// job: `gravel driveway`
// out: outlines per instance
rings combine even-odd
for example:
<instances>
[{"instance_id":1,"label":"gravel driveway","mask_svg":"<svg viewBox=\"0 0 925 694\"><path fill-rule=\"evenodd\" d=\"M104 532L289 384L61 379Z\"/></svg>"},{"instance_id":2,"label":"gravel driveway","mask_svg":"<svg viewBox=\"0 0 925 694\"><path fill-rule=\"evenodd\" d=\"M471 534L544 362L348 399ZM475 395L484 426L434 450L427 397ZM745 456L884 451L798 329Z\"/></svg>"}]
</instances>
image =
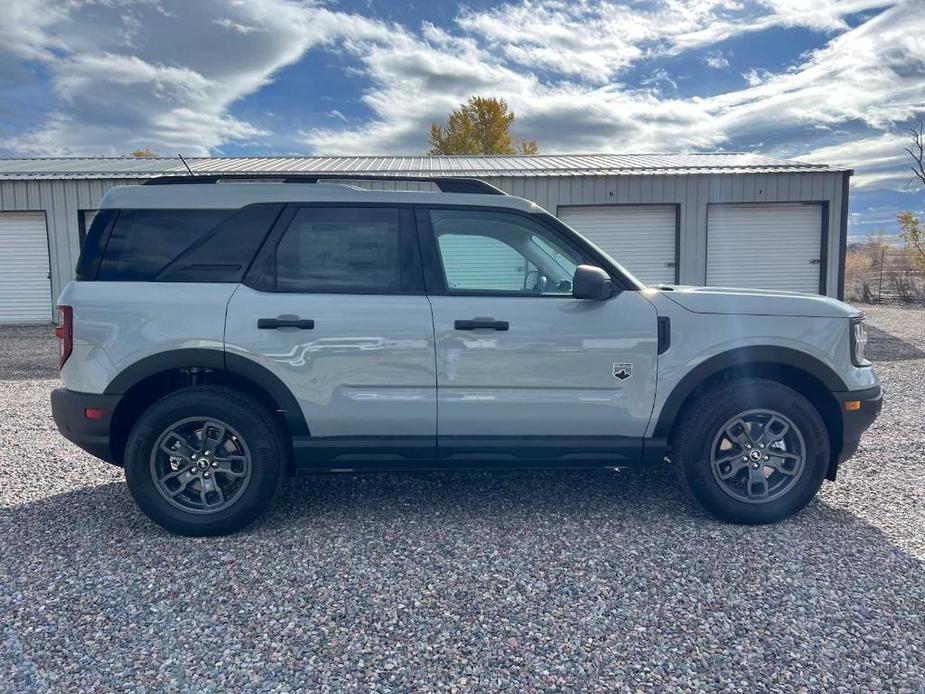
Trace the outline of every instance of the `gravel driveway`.
<instances>
[{"instance_id":1,"label":"gravel driveway","mask_svg":"<svg viewBox=\"0 0 925 694\"><path fill-rule=\"evenodd\" d=\"M49 416L48 393L56 384L49 330L4 329L0 337L0 691L172 691L505 690L681 688L746 691L925 690L925 310L869 308L873 353L886 393L885 409L853 460L802 514L775 527L750 528L721 524L689 508L666 468L635 472L355 475L302 478L286 483L266 520L245 534L217 539L174 538L146 521L129 498L121 471L94 460L59 437Z\"/></svg>"}]
</instances>

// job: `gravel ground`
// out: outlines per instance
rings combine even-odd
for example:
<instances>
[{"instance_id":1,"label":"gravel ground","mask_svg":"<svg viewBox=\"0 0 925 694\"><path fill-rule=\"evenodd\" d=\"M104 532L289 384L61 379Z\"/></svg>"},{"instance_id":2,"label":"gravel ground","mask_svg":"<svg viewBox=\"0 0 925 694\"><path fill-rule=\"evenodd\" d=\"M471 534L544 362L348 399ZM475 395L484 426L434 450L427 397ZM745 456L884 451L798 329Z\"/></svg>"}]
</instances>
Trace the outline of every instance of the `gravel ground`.
<instances>
[{"instance_id":1,"label":"gravel ground","mask_svg":"<svg viewBox=\"0 0 925 694\"><path fill-rule=\"evenodd\" d=\"M93 460L57 435L48 411L48 392L54 385L54 345L39 330L0 330L0 691L143 691L536 690L722 689L732 691L925 691L925 310L878 308L867 310L873 331L871 349L887 395L884 413L862 442L860 452L802 514L775 527L749 528L721 524L689 508L665 468L634 472L376 475L299 478L284 486L266 520L249 532L216 540L172 537L146 521L131 501L120 471Z\"/></svg>"}]
</instances>

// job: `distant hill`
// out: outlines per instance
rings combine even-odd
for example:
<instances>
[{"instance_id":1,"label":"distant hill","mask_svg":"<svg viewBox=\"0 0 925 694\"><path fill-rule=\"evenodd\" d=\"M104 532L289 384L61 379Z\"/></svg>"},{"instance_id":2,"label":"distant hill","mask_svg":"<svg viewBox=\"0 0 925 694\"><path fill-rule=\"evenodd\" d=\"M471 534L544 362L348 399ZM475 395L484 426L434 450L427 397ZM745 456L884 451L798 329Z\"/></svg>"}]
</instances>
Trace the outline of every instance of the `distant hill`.
<instances>
[{"instance_id":1,"label":"distant hill","mask_svg":"<svg viewBox=\"0 0 925 694\"><path fill-rule=\"evenodd\" d=\"M869 245L870 242L867 236L853 236L849 235L847 249L849 251L855 251L863 248ZM901 240L899 239L898 235L886 235L881 238L883 243L890 247L898 248L902 246Z\"/></svg>"}]
</instances>

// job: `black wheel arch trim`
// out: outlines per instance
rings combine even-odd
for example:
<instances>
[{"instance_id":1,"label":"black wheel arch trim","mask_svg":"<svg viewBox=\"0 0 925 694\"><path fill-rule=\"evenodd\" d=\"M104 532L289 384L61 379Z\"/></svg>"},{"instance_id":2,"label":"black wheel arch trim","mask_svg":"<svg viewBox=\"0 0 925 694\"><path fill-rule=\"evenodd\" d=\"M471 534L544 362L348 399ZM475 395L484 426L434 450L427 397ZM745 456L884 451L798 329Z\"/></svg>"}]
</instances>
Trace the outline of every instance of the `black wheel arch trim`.
<instances>
[{"instance_id":1,"label":"black wheel arch trim","mask_svg":"<svg viewBox=\"0 0 925 694\"><path fill-rule=\"evenodd\" d=\"M848 390L847 386L833 369L815 357L805 352L790 348L771 346L748 346L730 350L713 356L700 363L684 376L671 392L660 412L653 437L667 437L675 420L686 400L700 384L719 373L731 368L762 364L791 367L805 372L816 378L830 391L834 393Z\"/></svg>"},{"instance_id":2,"label":"black wheel arch trim","mask_svg":"<svg viewBox=\"0 0 925 694\"><path fill-rule=\"evenodd\" d=\"M291 391L282 380L266 368L253 360L218 349L200 348L183 348L159 353L141 359L125 369L112 380L103 393L107 395L122 395L146 378L161 372L196 367L201 367L227 371L250 381L265 391L274 401L282 413L292 436L309 436L309 429L297 401Z\"/></svg>"},{"instance_id":3,"label":"black wheel arch trim","mask_svg":"<svg viewBox=\"0 0 925 694\"><path fill-rule=\"evenodd\" d=\"M309 428L298 402L289 387L278 377L266 368L253 360L236 354L225 352L226 370L244 377L262 387L274 400L282 412L287 423L291 436L310 436Z\"/></svg>"}]
</instances>

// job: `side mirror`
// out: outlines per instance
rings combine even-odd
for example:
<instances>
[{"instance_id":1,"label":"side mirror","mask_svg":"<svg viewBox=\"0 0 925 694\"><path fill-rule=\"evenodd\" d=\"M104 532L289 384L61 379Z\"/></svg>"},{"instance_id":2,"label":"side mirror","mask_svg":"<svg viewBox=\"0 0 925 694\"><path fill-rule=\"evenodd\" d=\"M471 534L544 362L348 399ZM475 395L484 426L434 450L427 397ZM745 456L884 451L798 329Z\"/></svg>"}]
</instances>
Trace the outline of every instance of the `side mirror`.
<instances>
[{"instance_id":1,"label":"side mirror","mask_svg":"<svg viewBox=\"0 0 925 694\"><path fill-rule=\"evenodd\" d=\"M589 265L579 265L575 271L572 284L572 296L579 299L598 300L606 300L615 294L615 287L611 277L601 268Z\"/></svg>"}]
</instances>

